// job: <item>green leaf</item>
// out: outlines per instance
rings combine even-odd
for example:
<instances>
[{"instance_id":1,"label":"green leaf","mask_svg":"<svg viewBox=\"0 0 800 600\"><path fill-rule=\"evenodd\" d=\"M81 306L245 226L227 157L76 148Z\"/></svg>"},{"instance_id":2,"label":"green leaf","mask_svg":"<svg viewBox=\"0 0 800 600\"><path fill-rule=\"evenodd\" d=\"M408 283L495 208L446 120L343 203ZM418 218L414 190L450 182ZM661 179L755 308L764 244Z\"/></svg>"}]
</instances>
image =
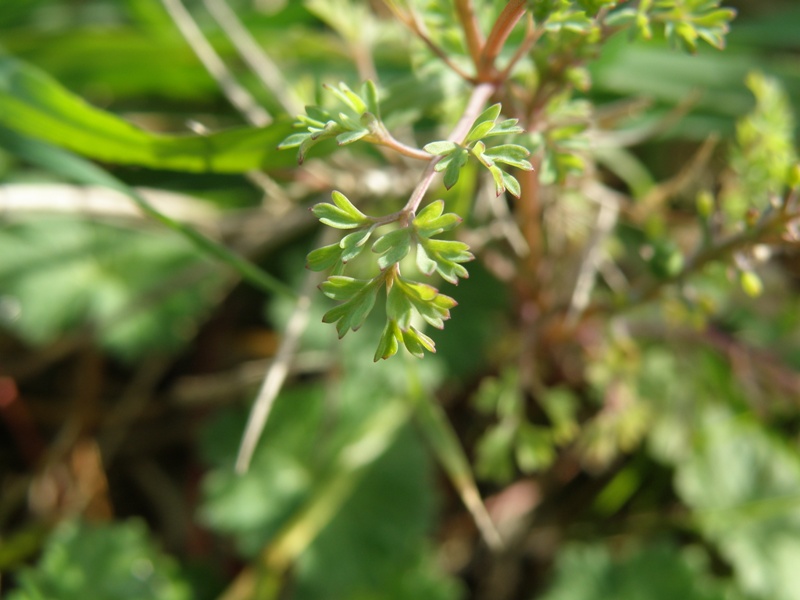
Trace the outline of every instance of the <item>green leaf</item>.
<instances>
[{"instance_id":1,"label":"green leaf","mask_svg":"<svg viewBox=\"0 0 800 600\"><path fill-rule=\"evenodd\" d=\"M410 231L408 227L392 231L380 237L372 246L372 251L381 255L378 259L378 266L382 271L403 259L408 253L410 249Z\"/></svg>"},{"instance_id":2,"label":"green leaf","mask_svg":"<svg viewBox=\"0 0 800 600\"><path fill-rule=\"evenodd\" d=\"M442 215L445 204L443 200L440 199L430 203L419 212L415 218L414 221L415 226L420 227L424 226L430 221L437 218Z\"/></svg>"},{"instance_id":3,"label":"green leaf","mask_svg":"<svg viewBox=\"0 0 800 600\"><path fill-rule=\"evenodd\" d=\"M362 92L361 96L366 99L367 108L368 112L372 114L376 120L380 120L379 95L375 84L371 79L364 82L362 88Z\"/></svg>"},{"instance_id":4,"label":"green leaf","mask_svg":"<svg viewBox=\"0 0 800 600\"><path fill-rule=\"evenodd\" d=\"M149 133L112 114L92 106L67 90L49 76L32 66L4 55L0 60L0 124L12 130L38 138L104 162L192 172L242 173L249 170L284 168L292 165L294 159L277 150L278 143L290 136L292 128L288 120L281 119L266 127L245 127L207 134L168 135ZM293 145L298 140L292 136Z\"/></svg>"},{"instance_id":5,"label":"green leaf","mask_svg":"<svg viewBox=\"0 0 800 600\"><path fill-rule=\"evenodd\" d=\"M339 244L333 244L313 250L306 256L306 267L313 271L323 271L333 266L342 259L342 249Z\"/></svg>"},{"instance_id":6,"label":"green leaf","mask_svg":"<svg viewBox=\"0 0 800 600\"><path fill-rule=\"evenodd\" d=\"M471 142L479 140L483 138L493 129L495 125L493 121L488 121L480 123L474 125L465 139L465 142Z\"/></svg>"},{"instance_id":7,"label":"green leaf","mask_svg":"<svg viewBox=\"0 0 800 600\"><path fill-rule=\"evenodd\" d=\"M398 339L402 339L402 333L398 327L397 323L392 320L388 320L381 336L374 358L374 363L381 359L387 359L396 354L399 348Z\"/></svg>"},{"instance_id":8,"label":"green leaf","mask_svg":"<svg viewBox=\"0 0 800 600\"><path fill-rule=\"evenodd\" d=\"M515 471L513 456L514 446L515 429L503 424L489 428L479 440L476 449L477 460L475 466L476 473L480 478L500 482L508 482L513 478Z\"/></svg>"},{"instance_id":9,"label":"green leaf","mask_svg":"<svg viewBox=\"0 0 800 600\"><path fill-rule=\"evenodd\" d=\"M444 231L448 231L454 228L460 224L462 220L459 216L454 213L441 214L445 205L443 200L437 200L426 207L413 221L413 225L418 235L425 237L430 237Z\"/></svg>"},{"instance_id":10,"label":"green leaf","mask_svg":"<svg viewBox=\"0 0 800 600\"><path fill-rule=\"evenodd\" d=\"M437 263L428 256L423 245L417 242L416 249L416 263L419 270L424 274L430 276L436 271Z\"/></svg>"},{"instance_id":11,"label":"green leaf","mask_svg":"<svg viewBox=\"0 0 800 600\"><path fill-rule=\"evenodd\" d=\"M102 525L89 525L74 520L61 524L49 537L37 566L22 570L16 577L18 588L10 593L9 600L36 600L44 598L75 599L83 598L118 599L148 598L154 600L187 600L196 597L187 582L182 579L177 562L157 549L142 522L134 521Z\"/></svg>"},{"instance_id":12,"label":"green leaf","mask_svg":"<svg viewBox=\"0 0 800 600\"><path fill-rule=\"evenodd\" d=\"M468 154L467 150L463 148L459 148L448 156L452 159L448 163L445 171L443 181L446 188L450 189L457 183L461 169L466 163L468 159Z\"/></svg>"},{"instance_id":13,"label":"green leaf","mask_svg":"<svg viewBox=\"0 0 800 600\"><path fill-rule=\"evenodd\" d=\"M498 167L493 165L488 168L493 178L495 185L495 191L497 196L500 196L505 190L505 181L504 177L505 173Z\"/></svg>"},{"instance_id":14,"label":"green leaf","mask_svg":"<svg viewBox=\"0 0 800 600\"><path fill-rule=\"evenodd\" d=\"M476 124L488 121L492 122L496 121L500 114L502 109L501 103L497 103L485 109L476 119L475 122Z\"/></svg>"},{"instance_id":15,"label":"green leaf","mask_svg":"<svg viewBox=\"0 0 800 600\"><path fill-rule=\"evenodd\" d=\"M329 203L321 203L314 205L311 209L312 213L324 224L339 229L352 229L360 227L364 225L363 221L356 219L349 213Z\"/></svg>"},{"instance_id":16,"label":"green leaf","mask_svg":"<svg viewBox=\"0 0 800 600\"><path fill-rule=\"evenodd\" d=\"M456 600L458 596L454 581L439 571L429 549L429 527L436 510L431 460L422 440L409 425L408 405L398 400L405 386L397 381L392 364L363 368L363 351L354 356L364 342L354 339L350 345L344 340L338 377L321 384L288 386L278 398L248 473L239 476L231 468L246 415L220 410L203 432L201 449L212 467L204 479L200 517L205 526L234 543L246 560L256 560L263 548L279 546L292 567L292 600L379 598L398 600ZM96 593L83 597L101 600Z\"/></svg>"},{"instance_id":17,"label":"green leaf","mask_svg":"<svg viewBox=\"0 0 800 600\"><path fill-rule=\"evenodd\" d=\"M336 136L337 142L340 146L350 144L362 139L371 133L368 129L356 129L358 130L344 132Z\"/></svg>"},{"instance_id":18,"label":"green leaf","mask_svg":"<svg viewBox=\"0 0 800 600\"><path fill-rule=\"evenodd\" d=\"M524 129L518 125L518 119L508 119L494 125L494 127L483 137L491 137L509 135L523 133Z\"/></svg>"},{"instance_id":19,"label":"green leaf","mask_svg":"<svg viewBox=\"0 0 800 600\"><path fill-rule=\"evenodd\" d=\"M439 329L444 328L444 321L450 319L450 309L457 305L456 301L448 296L439 293L437 289L429 285L410 281L403 278L395 278L394 287L400 288L405 297L426 322Z\"/></svg>"},{"instance_id":20,"label":"green leaf","mask_svg":"<svg viewBox=\"0 0 800 600\"><path fill-rule=\"evenodd\" d=\"M537 598L544 600L644 600L732 600L740 595L728 593L724 584L713 577L704 556L696 552L686 552L668 544L650 545L610 549L601 544L587 545L574 544L562 549L557 557L554 581L550 589Z\"/></svg>"},{"instance_id":21,"label":"green leaf","mask_svg":"<svg viewBox=\"0 0 800 600\"><path fill-rule=\"evenodd\" d=\"M774 600L796 600L798 587L798 571L796 566L800 560L800 508L796 499L800 496L800 461L795 444L782 439L758 421L726 406L719 404L701 411L692 420L695 429L688 438L692 445L685 458L676 464L675 487L680 497L694 512L694 518L705 539L715 544L720 554L733 569L734 575L740 586L749 596Z\"/></svg>"},{"instance_id":22,"label":"green leaf","mask_svg":"<svg viewBox=\"0 0 800 600\"><path fill-rule=\"evenodd\" d=\"M342 262L348 262L360 254L372 233L372 228L366 229L349 234L342 239L339 245L342 250L341 257Z\"/></svg>"},{"instance_id":23,"label":"green leaf","mask_svg":"<svg viewBox=\"0 0 800 600\"><path fill-rule=\"evenodd\" d=\"M323 88L335 95L341 102L353 110L356 114L360 115L367 111L366 103L357 95L344 83L340 81L338 88L336 87L323 84Z\"/></svg>"},{"instance_id":24,"label":"green leaf","mask_svg":"<svg viewBox=\"0 0 800 600\"><path fill-rule=\"evenodd\" d=\"M278 150L290 149L293 148L298 147L310 137L310 133L306 132L301 133L297 133L291 135L285 139L277 146Z\"/></svg>"},{"instance_id":25,"label":"green leaf","mask_svg":"<svg viewBox=\"0 0 800 600\"><path fill-rule=\"evenodd\" d=\"M410 354L419 358L423 358L426 350L431 353L435 353L435 344L431 338L420 332L411 326L408 330L402 332L403 343Z\"/></svg>"},{"instance_id":26,"label":"green leaf","mask_svg":"<svg viewBox=\"0 0 800 600\"><path fill-rule=\"evenodd\" d=\"M444 240L435 240L422 238L419 243L423 246L428 257L436 263L436 269L444 279L456 285L459 278L468 278L468 272L460 263L471 261L475 258L469 251L469 246L463 242Z\"/></svg>"},{"instance_id":27,"label":"green leaf","mask_svg":"<svg viewBox=\"0 0 800 600\"><path fill-rule=\"evenodd\" d=\"M334 299L349 298L346 302L326 312L323 316L323 323L335 323L340 339L351 329L355 331L361 327L374 306L379 288L379 279L368 281L357 280L345 281L353 278L334 276L320 286L325 294Z\"/></svg>"},{"instance_id":28,"label":"green leaf","mask_svg":"<svg viewBox=\"0 0 800 600\"><path fill-rule=\"evenodd\" d=\"M555 459L556 454L550 433L547 428L535 426L526 421L521 423L516 435L515 451L517 463L522 471L526 473L532 473L549 467Z\"/></svg>"},{"instance_id":29,"label":"green leaf","mask_svg":"<svg viewBox=\"0 0 800 600\"><path fill-rule=\"evenodd\" d=\"M520 197L521 191L520 185L516 178L505 172L501 170L501 175L504 187L510 193L515 197L518 198Z\"/></svg>"},{"instance_id":30,"label":"green leaf","mask_svg":"<svg viewBox=\"0 0 800 600\"><path fill-rule=\"evenodd\" d=\"M413 306L406 294L404 288L400 285L396 284L392 286L387 295L386 313L388 319L395 322L400 329L404 331L409 328L413 314Z\"/></svg>"},{"instance_id":31,"label":"green leaf","mask_svg":"<svg viewBox=\"0 0 800 600\"><path fill-rule=\"evenodd\" d=\"M431 155L446 155L451 153L459 147L459 145L453 142L445 141L439 141L426 144L423 149Z\"/></svg>"},{"instance_id":32,"label":"green leaf","mask_svg":"<svg viewBox=\"0 0 800 600\"><path fill-rule=\"evenodd\" d=\"M337 191L332 192L332 198L335 204L321 203L314 205L311 210L316 217L323 223L332 227L340 229L352 229L366 225L370 222L369 218L358 210L344 195Z\"/></svg>"},{"instance_id":33,"label":"green leaf","mask_svg":"<svg viewBox=\"0 0 800 600\"><path fill-rule=\"evenodd\" d=\"M372 282L369 280L362 280L344 276L332 276L320 285L320 288L327 297L336 300L348 300L352 298L363 291Z\"/></svg>"},{"instance_id":34,"label":"green leaf","mask_svg":"<svg viewBox=\"0 0 800 600\"><path fill-rule=\"evenodd\" d=\"M527 159L531 152L523 146L512 144L500 145L486 150L485 155L492 159L494 162L498 162L506 164L528 171L534 168Z\"/></svg>"}]
</instances>

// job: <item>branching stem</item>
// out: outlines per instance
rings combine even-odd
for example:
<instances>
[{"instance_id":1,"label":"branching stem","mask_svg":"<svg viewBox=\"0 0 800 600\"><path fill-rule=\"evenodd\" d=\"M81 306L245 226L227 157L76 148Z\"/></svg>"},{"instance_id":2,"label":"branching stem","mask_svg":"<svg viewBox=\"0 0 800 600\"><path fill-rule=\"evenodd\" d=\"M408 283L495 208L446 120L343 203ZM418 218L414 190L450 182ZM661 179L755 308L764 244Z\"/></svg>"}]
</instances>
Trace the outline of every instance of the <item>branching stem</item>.
<instances>
[{"instance_id":1,"label":"branching stem","mask_svg":"<svg viewBox=\"0 0 800 600\"><path fill-rule=\"evenodd\" d=\"M461 143L468 133L473 123L496 90L496 85L488 83L484 83L475 87L461 117L448 138L452 142ZM415 213L435 177L435 167L442 157L438 156L431 160L423 173L419 182L405 206L400 212L407 219Z\"/></svg>"},{"instance_id":2,"label":"branching stem","mask_svg":"<svg viewBox=\"0 0 800 600\"><path fill-rule=\"evenodd\" d=\"M481 58L484 46L483 34L480 30L474 7L471 0L455 0L455 8L462 28L464 32L467 48L474 64L477 72L480 73L480 68Z\"/></svg>"},{"instance_id":3,"label":"branching stem","mask_svg":"<svg viewBox=\"0 0 800 600\"><path fill-rule=\"evenodd\" d=\"M497 79L494 63L515 26L525 13L527 5L526 0L512 0L506 5L496 21L486 41L477 64L478 71L477 80L483 82Z\"/></svg>"}]
</instances>

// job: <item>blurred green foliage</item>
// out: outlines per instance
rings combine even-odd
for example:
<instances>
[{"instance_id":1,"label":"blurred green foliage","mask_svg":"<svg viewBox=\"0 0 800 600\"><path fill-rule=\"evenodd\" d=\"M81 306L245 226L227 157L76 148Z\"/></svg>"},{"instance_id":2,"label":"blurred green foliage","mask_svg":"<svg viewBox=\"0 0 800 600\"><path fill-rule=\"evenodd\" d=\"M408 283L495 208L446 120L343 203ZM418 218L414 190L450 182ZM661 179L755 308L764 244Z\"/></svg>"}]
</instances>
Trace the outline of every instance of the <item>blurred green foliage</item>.
<instances>
[{"instance_id":1,"label":"blurred green foliage","mask_svg":"<svg viewBox=\"0 0 800 600\"><path fill-rule=\"evenodd\" d=\"M499 67L519 58L500 89L465 145L443 141L460 118L474 82L460 75L477 69L464 28L463 7L472 3L484 36L508 2L229 1L232 8L308 109L303 132L283 146L300 146L306 164L279 148L296 117L250 68L206 2L185 2L210 43L273 122L253 127L229 105L159 0L35 0L7 3L0 12L0 374L21 390L0 405L5 437L0 453L0 569L11 599L140 598L454 599L458 598L800 600L800 455L797 436L800 358L797 229L800 13L793 2L738 3L740 18L716 1L533 1L498 53ZM360 283L398 269L385 306L370 295L357 315L345 315L319 292L307 299L309 320L248 472L233 470L257 380L240 376L254 358L280 359L270 344L290 337L306 256L311 270L352 268L353 280L336 272L321 290L345 304ZM52 500L70 497L75 439L96 440L108 501L121 507L112 522L89 525L90 508ZM406 160L425 149L444 160L416 219L398 222L423 168ZM341 242L312 234L310 207L323 223L350 230ZM487 150L479 140L497 127L517 135L517 120L527 131ZM507 546L492 556L487 545L485 516L494 520ZM444 278L448 295L399 277L399 268L436 283ZM420 239L459 256L408 254ZM405 344L414 355L435 349L438 353L372 364ZM106 361L93 379L80 369L95 352ZM131 473L152 473L154 464L170 475L144 484ZM358 331L339 340L324 319ZM25 444L42 438L47 449L30 459ZM308 142L320 131L347 147ZM171 521L188 522L189 532L170 538ZM5 409L16 402L29 407L28 421ZM155 356L169 365L156 377L148 371ZM399 228L367 239L376 227L397 222ZM83 349L64 359L65 339ZM349 106L344 115L321 84ZM132 199L148 216L120 208ZM393 135L412 149L401 159ZM374 78L356 100L347 92ZM437 460L454 490L436 478ZM500 171L494 160L525 170ZM173 556L156 549L162 537Z\"/></svg>"}]
</instances>

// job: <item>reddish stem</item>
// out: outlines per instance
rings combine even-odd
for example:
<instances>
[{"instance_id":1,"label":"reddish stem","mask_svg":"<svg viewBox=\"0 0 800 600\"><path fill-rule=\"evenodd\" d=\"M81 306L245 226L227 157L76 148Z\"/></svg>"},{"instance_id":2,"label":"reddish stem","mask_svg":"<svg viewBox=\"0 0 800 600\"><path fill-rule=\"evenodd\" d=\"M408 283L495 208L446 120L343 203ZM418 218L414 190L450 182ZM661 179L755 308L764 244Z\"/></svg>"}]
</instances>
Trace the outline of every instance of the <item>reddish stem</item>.
<instances>
[{"instance_id":1,"label":"reddish stem","mask_svg":"<svg viewBox=\"0 0 800 600\"><path fill-rule=\"evenodd\" d=\"M509 36L517 23L525 13L527 4L525 0L510 0L497 19L483 47L480 58L477 64L478 72L477 81L491 81L497 78L494 63Z\"/></svg>"},{"instance_id":2,"label":"reddish stem","mask_svg":"<svg viewBox=\"0 0 800 600\"><path fill-rule=\"evenodd\" d=\"M469 52L477 71L480 72L480 62L484 44L483 35L479 28L479 26L471 0L456 0L455 7L463 30L465 34L466 44Z\"/></svg>"}]
</instances>

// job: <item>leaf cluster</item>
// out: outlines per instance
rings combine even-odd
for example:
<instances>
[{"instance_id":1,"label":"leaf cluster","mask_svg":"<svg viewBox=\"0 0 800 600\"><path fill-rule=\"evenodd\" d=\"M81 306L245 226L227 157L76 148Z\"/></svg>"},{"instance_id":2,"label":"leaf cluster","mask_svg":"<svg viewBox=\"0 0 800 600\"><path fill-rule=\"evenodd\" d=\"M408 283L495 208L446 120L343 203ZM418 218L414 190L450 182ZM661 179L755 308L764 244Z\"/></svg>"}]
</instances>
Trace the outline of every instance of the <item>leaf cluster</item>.
<instances>
[{"instance_id":1,"label":"leaf cluster","mask_svg":"<svg viewBox=\"0 0 800 600\"><path fill-rule=\"evenodd\" d=\"M423 149L434 156L441 157L435 165L436 172L444 172L444 185L448 190L457 183L460 172L471 155L490 172L495 184L495 191L498 196L507 190L517 198L520 194L520 186L516 178L499 168L498 163L529 171L534 168L527 159L530 154L528 148L515 144L503 144L488 148L484 140L496 137L521 133L525 131L518 125L518 119L507 119L498 121L502 108L499 103L486 109L475 121L462 144L450 141L438 141L427 144Z\"/></svg>"},{"instance_id":2,"label":"leaf cluster","mask_svg":"<svg viewBox=\"0 0 800 600\"><path fill-rule=\"evenodd\" d=\"M363 140L380 143L384 129L381 123L377 88L371 80L366 80L357 94L341 81L337 87L325 85L323 87L336 98L343 107L340 112L334 113L321 107L312 105L306 106L306 114L298 115L295 127L307 129L303 132L292 134L279 144L278 149L298 148L297 161L302 164L309 149L323 140L334 138L340 146Z\"/></svg>"},{"instance_id":3,"label":"leaf cluster","mask_svg":"<svg viewBox=\"0 0 800 600\"><path fill-rule=\"evenodd\" d=\"M720 0L642 0L637 7L626 7L614 12L607 20L608 25L614 27L631 27L637 36L646 39L652 39L654 25L660 28L669 42L693 53L697 51L698 44L701 40L718 49L723 49L725 45L725 37L729 30L729 24L737 14L734 9L720 7Z\"/></svg>"},{"instance_id":4,"label":"leaf cluster","mask_svg":"<svg viewBox=\"0 0 800 600\"><path fill-rule=\"evenodd\" d=\"M414 249L418 271L426 275L439 274L447 281L456 284L460 278L469 277L463 263L474 259L467 245L458 241L438 239L434 236L454 229L462 220L453 213L444 213L444 202L440 200L431 203L407 224L377 236L370 246L380 272L370 279L359 279L343 275L347 263L362 253L378 228L399 220L400 215L385 220L366 216L339 192L332 192L333 203L321 203L312 207L312 211L322 223L338 229L354 230L338 242L314 250L307 256L307 267L314 271L332 270L332 274L320 287L323 293L340 304L325 313L322 321L335 324L340 337L361 327L374 308L380 289L386 289L386 324L375 354L375 360L388 358L396 353L401 344L413 355L422 357L425 351L435 352L435 342L412 325L417 316L433 327L442 328L456 302L430 285L413 281L401 275L399 263Z\"/></svg>"}]
</instances>

